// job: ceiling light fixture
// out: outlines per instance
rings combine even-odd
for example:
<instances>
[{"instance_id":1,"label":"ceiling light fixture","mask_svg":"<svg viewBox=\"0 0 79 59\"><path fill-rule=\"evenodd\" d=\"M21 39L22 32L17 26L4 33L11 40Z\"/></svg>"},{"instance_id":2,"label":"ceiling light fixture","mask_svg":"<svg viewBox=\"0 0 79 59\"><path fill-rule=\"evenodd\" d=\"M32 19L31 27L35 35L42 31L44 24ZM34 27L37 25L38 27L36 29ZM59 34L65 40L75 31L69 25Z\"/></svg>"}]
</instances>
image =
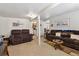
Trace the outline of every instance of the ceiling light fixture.
<instances>
[{"instance_id":1,"label":"ceiling light fixture","mask_svg":"<svg viewBox=\"0 0 79 59\"><path fill-rule=\"evenodd\" d=\"M24 16L31 19L35 19L33 18L37 17L37 14L33 13L34 12L30 12L26 15Z\"/></svg>"}]
</instances>

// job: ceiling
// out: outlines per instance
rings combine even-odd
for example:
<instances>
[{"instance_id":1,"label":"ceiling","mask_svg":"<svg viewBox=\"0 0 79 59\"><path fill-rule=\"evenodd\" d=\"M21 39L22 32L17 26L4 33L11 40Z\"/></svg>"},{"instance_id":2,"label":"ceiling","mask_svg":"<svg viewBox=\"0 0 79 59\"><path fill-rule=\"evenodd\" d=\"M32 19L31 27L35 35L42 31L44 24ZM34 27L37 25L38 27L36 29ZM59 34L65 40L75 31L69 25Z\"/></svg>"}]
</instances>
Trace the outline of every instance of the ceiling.
<instances>
[{"instance_id":1,"label":"ceiling","mask_svg":"<svg viewBox=\"0 0 79 59\"><path fill-rule=\"evenodd\" d=\"M57 5L53 8L52 9L53 6L52 4L52 7L51 7L46 10L41 14L41 18L44 20L46 20L57 16L67 13L79 10L79 4L75 3L77 4L73 3L75 4L69 3L71 4L67 3L61 3ZM44 16L43 17L43 15L44 15Z\"/></svg>"},{"instance_id":2,"label":"ceiling","mask_svg":"<svg viewBox=\"0 0 79 59\"><path fill-rule=\"evenodd\" d=\"M44 3L46 4L38 3L0 3L0 16L8 17L12 17L21 18L26 17L24 16L30 12L30 11L36 13L37 13L41 10L46 6L49 4L47 3L48 4Z\"/></svg>"},{"instance_id":3,"label":"ceiling","mask_svg":"<svg viewBox=\"0 0 79 59\"><path fill-rule=\"evenodd\" d=\"M79 8L79 4L75 3L77 4L73 3L75 4L69 3L71 4L67 3L62 3L58 4L52 3L0 3L0 16L7 17L20 18L26 18L26 15L30 12L37 13L35 14L40 14L41 18L41 20L46 20L50 18L55 17L62 14L76 10L78 10Z\"/></svg>"}]
</instances>

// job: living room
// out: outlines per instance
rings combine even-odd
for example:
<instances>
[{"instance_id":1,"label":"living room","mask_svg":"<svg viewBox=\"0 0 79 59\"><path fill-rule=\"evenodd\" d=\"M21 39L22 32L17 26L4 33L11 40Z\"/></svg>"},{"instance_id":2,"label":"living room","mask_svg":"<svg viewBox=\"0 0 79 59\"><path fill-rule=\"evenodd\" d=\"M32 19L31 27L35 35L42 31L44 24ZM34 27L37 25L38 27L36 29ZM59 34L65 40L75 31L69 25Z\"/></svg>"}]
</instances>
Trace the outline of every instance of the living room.
<instances>
[{"instance_id":1,"label":"living room","mask_svg":"<svg viewBox=\"0 0 79 59\"><path fill-rule=\"evenodd\" d=\"M79 55L79 30L78 26L79 24L78 22L79 22L78 18L79 20L78 14L79 16L79 4L65 3L4 3L0 4L0 39L1 37L0 44L0 55L5 56L75 56Z\"/></svg>"}]
</instances>

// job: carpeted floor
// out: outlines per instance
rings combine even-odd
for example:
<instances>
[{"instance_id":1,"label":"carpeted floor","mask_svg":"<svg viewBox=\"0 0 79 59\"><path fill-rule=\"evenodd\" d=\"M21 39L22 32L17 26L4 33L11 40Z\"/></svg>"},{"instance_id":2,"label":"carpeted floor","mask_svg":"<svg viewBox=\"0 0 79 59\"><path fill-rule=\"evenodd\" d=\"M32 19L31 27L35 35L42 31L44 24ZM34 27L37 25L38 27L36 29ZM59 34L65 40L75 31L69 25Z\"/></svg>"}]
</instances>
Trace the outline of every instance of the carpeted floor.
<instances>
[{"instance_id":1,"label":"carpeted floor","mask_svg":"<svg viewBox=\"0 0 79 59\"><path fill-rule=\"evenodd\" d=\"M38 45L38 39L37 38L33 38L35 39L31 42L19 44L20 45L10 46L8 48L8 52L10 56L69 56L69 54L67 54L64 52L60 50L55 50L54 47L51 46L47 44L42 41L41 40L41 45Z\"/></svg>"}]
</instances>

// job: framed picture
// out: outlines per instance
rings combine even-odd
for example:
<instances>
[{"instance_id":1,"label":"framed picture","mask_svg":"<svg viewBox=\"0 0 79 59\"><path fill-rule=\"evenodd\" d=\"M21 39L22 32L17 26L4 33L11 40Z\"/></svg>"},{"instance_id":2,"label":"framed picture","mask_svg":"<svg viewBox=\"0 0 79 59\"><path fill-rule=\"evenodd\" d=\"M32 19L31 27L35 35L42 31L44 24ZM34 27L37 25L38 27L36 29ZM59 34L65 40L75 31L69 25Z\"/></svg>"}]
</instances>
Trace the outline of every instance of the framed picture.
<instances>
[{"instance_id":1,"label":"framed picture","mask_svg":"<svg viewBox=\"0 0 79 59\"><path fill-rule=\"evenodd\" d=\"M24 25L19 22L21 21L15 21L17 22L13 22L12 24L13 26L17 26Z\"/></svg>"},{"instance_id":2,"label":"framed picture","mask_svg":"<svg viewBox=\"0 0 79 59\"><path fill-rule=\"evenodd\" d=\"M53 27L53 24L51 24L51 27Z\"/></svg>"},{"instance_id":3,"label":"framed picture","mask_svg":"<svg viewBox=\"0 0 79 59\"><path fill-rule=\"evenodd\" d=\"M62 26L68 27L69 25L69 21L67 20L60 20L62 21L57 21L57 24L56 25L61 27Z\"/></svg>"}]
</instances>

